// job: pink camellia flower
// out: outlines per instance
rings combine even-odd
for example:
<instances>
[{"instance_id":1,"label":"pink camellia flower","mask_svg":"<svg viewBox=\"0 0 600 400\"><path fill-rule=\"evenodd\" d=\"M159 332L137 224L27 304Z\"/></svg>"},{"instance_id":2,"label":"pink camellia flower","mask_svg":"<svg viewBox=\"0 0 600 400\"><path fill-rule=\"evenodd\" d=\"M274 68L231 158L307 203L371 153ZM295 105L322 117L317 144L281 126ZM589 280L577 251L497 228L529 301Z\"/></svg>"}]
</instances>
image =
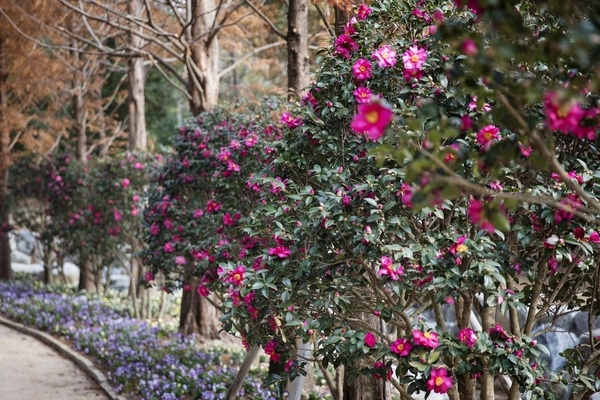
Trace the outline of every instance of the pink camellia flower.
<instances>
[{"instance_id":1,"label":"pink camellia flower","mask_svg":"<svg viewBox=\"0 0 600 400\"><path fill-rule=\"evenodd\" d=\"M150 233L153 235L158 235L160 232L160 226L156 224L152 224L150 228Z\"/></svg>"},{"instance_id":2,"label":"pink camellia flower","mask_svg":"<svg viewBox=\"0 0 600 400\"><path fill-rule=\"evenodd\" d=\"M184 256L176 256L175 260L175 264L178 265L184 265L186 262L186 260Z\"/></svg>"},{"instance_id":3,"label":"pink camellia flower","mask_svg":"<svg viewBox=\"0 0 600 400\"><path fill-rule=\"evenodd\" d=\"M478 106L477 101L478 97L477 96L473 96L472 99L472 101L468 103L468 109L471 110L478 110ZM491 111L493 109L492 108L489 103L484 103L481 110L486 113Z\"/></svg>"},{"instance_id":4,"label":"pink camellia flower","mask_svg":"<svg viewBox=\"0 0 600 400\"><path fill-rule=\"evenodd\" d=\"M258 136L256 133L252 132L248 134L248 135L244 140L244 144L248 147L252 147L258 143ZM302 124L301 118L297 118L292 120L288 123L288 127L292 129L296 128Z\"/></svg>"},{"instance_id":5,"label":"pink camellia flower","mask_svg":"<svg viewBox=\"0 0 600 400\"><path fill-rule=\"evenodd\" d=\"M566 134L575 132L578 129L580 120L584 117L585 111L573 100L565 101L559 93L551 91L544 94L544 109L546 116L549 129Z\"/></svg>"},{"instance_id":6,"label":"pink camellia flower","mask_svg":"<svg viewBox=\"0 0 600 400\"><path fill-rule=\"evenodd\" d=\"M217 159L221 161L226 162L231 157L231 153L228 148L222 147L217 155Z\"/></svg>"},{"instance_id":7,"label":"pink camellia flower","mask_svg":"<svg viewBox=\"0 0 600 400\"><path fill-rule=\"evenodd\" d=\"M408 48L409 49L403 53L403 60L404 68L410 70L417 69L417 70L421 69L424 65L428 55L427 51L415 45Z\"/></svg>"},{"instance_id":8,"label":"pink camellia flower","mask_svg":"<svg viewBox=\"0 0 600 400\"><path fill-rule=\"evenodd\" d=\"M391 279L395 281L399 279L399 277L403 275L404 271L403 265L398 266L395 270L393 267L393 263L391 258L387 256L381 256L381 267L377 274L381 276L387 276Z\"/></svg>"},{"instance_id":9,"label":"pink camellia flower","mask_svg":"<svg viewBox=\"0 0 600 400\"><path fill-rule=\"evenodd\" d=\"M508 340L509 338L508 334L506 332L502 327L501 325L497 324L494 325L494 326L489 329L489 334L493 341L499 339L503 340Z\"/></svg>"},{"instance_id":10,"label":"pink camellia flower","mask_svg":"<svg viewBox=\"0 0 600 400\"><path fill-rule=\"evenodd\" d=\"M382 137L393 116L393 112L387 104L380 100L376 100L366 104L360 104L358 107L358 112L353 119L351 123L352 130L357 133L366 133L369 139L375 141Z\"/></svg>"},{"instance_id":11,"label":"pink camellia flower","mask_svg":"<svg viewBox=\"0 0 600 400\"><path fill-rule=\"evenodd\" d=\"M372 9L367 6L368 5L362 4L361 4L358 9L357 14L357 19L361 21L366 19L372 12Z\"/></svg>"},{"instance_id":12,"label":"pink camellia flower","mask_svg":"<svg viewBox=\"0 0 600 400\"><path fill-rule=\"evenodd\" d=\"M487 125L480 129L477 134L476 139L479 144L483 149L487 150L496 140L500 138L500 129L493 125Z\"/></svg>"},{"instance_id":13,"label":"pink camellia flower","mask_svg":"<svg viewBox=\"0 0 600 400\"><path fill-rule=\"evenodd\" d=\"M277 341L273 340L263 346L265 354L269 355L271 361L276 362L279 360L280 356L276 351L277 345Z\"/></svg>"},{"instance_id":14,"label":"pink camellia flower","mask_svg":"<svg viewBox=\"0 0 600 400\"><path fill-rule=\"evenodd\" d=\"M482 202L475 199L471 199L468 207L467 214L472 223L479 225L480 229L484 230L489 233L494 233L495 229L494 225L485 217L484 207Z\"/></svg>"},{"instance_id":15,"label":"pink camellia flower","mask_svg":"<svg viewBox=\"0 0 600 400\"><path fill-rule=\"evenodd\" d=\"M365 80L370 78L372 70L371 64L368 59L360 58L353 64L352 68L353 76L358 80Z\"/></svg>"},{"instance_id":16,"label":"pink camellia flower","mask_svg":"<svg viewBox=\"0 0 600 400\"><path fill-rule=\"evenodd\" d=\"M174 246L172 242L168 242L164 244L163 249L165 253L169 253L174 251Z\"/></svg>"},{"instance_id":17,"label":"pink camellia flower","mask_svg":"<svg viewBox=\"0 0 600 400\"><path fill-rule=\"evenodd\" d=\"M206 211L210 213L218 212L221 208L221 204L220 204L216 202L211 199L211 200L208 201L206 207Z\"/></svg>"},{"instance_id":18,"label":"pink camellia flower","mask_svg":"<svg viewBox=\"0 0 600 400\"><path fill-rule=\"evenodd\" d=\"M376 60L381 68L392 67L396 64L396 60L397 54L390 46L383 45L372 54L372 59Z\"/></svg>"},{"instance_id":19,"label":"pink camellia flower","mask_svg":"<svg viewBox=\"0 0 600 400\"><path fill-rule=\"evenodd\" d=\"M424 73L421 69L414 68L412 69L404 69L403 74L404 79L408 82L412 82L414 80L418 80L423 77Z\"/></svg>"},{"instance_id":20,"label":"pink camellia flower","mask_svg":"<svg viewBox=\"0 0 600 400\"><path fill-rule=\"evenodd\" d=\"M140 200L140 196L137 194L136 194L132 196L132 201L134 202L138 202Z\"/></svg>"},{"instance_id":21,"label":"pink camellia flower","mask_svg":"<svg viewBox=\"0 0 600 400\"><path fill-rule=\"evenodd\" d=\"M574 212L578 209L584 205L577 195L573 194L569 194L566 198L564 198L559 202L566 208L555 211L554 220L557 224L558 223L564 220L571 220L574 216Z\"/></svg>"},{"instance_id":22,"label":"pink camellia flower","mask_svg":"<svg viewBox=\"0 0 600 400\"><path fill-rule=\"evenodd\" d=\"M195 209L193 213L193 217L195 218L199 218L203 216L204 212L202 209Z\"/></svg>"},{"instance_id":23,"label":"pink camellia flower","mask_svg":"<svg viewBox=\"0 0 600 400\"><path fill-rule=\"evenodd\" d=\"M144 275L144 279L146 282L150 282L154 280L154 275L151 271L147 271Z\"/></svg>"},{"instance_id":24,"label":"pink camellia flower","mask_svg":"<svg viewBox=\"0 0 600 400\"><path fill-rule=\"evenodd\" d=\"M130 185L130 180L126 178L124 178L121 183L122 187L125 188L129 187Z\"/></svg>"},{"instance_id":25,"label":"pink camellia flower","mask_svg":"<svg viewBox=\"0 0 600 400\"><path fill-rule=\"evenodd\" d=\"M426 385L427 391L434 391L435 393L444 394L451 388L453 384L453 380L451 376L448 376L448 370L444 368L433 368L427 381Z\"/></svg>"},{"instance_id":26,"label":"pink camellia flower","mask_svg":"<svg viewBox=\"0 0 600 400\"><path fill-rule=\"evenodd\" d=\"M336 37L335 43L336 49L335 54L338 54L344 58L348 59L354 51L358 50L358 44L347 34L343 34Z\"/></svg>"},{"instance_id":27,"label":"pink camellia flower","mask_svg":"<svg viewBox=\"0 0 600 400\"><path fill-rule=\"evenodd\" d=\"M203 297L207 297L210 293L209 289L205 286L203 285L199 285L197 288L197 292L199 296Z\"/></svg>"},{"instance_id":28,"label":"pink camellia flower","mask_svg":"<svg viewBox=\"0 0 600 400\"><path fill-rule=\"evenodd\" d=\"M461 43L460 47L461 51L467 55L468 56L472 56L477 54L478 53L478 49L477 45L473 39L469 38L467 38Z\"/></svg>"},{"instance_id":29,"label":"pink camellia flower","mask_svg":"<svg viewBox=\"0 0 600 400\"><path fill-rule=\"evenodd\" d=\"M427 348L434 349L439 346L439 341L438 336L439 336L436 332L428 331L424 332L419 330L413 330L413 342L417 345L421 345Z\"/></svg>"},{"instance_id":30,"label":"pink camellia flower","mask_svg":"<svg viewBox=\"0 0 600 400\"><path fill-rule=\"evenodd\" d=\"M232 226L235 224L235 220L233 218L230 213L225 213L222 218L223 222L226 226Z\"/></svg>"},{"instance_id":31,"label":"pink camellia flower","mask_svg":"<svg viewBox=\"0 0 600 400\"><path fill-rule=\"evenodd\" d=\"M132 207L131 211L131 215L135 217L136 216L139 214L139 209L136 207Z\"/></svg>"},{"instance_id":32,"label":"pink camellia flower","mask_svg":"<svg viewBox=\"0 0 600 400\"><path fill-rule=\"evenodd\" d=\"M122 218L122 213L118 210L114 210L113 213L114 220L117 222L121 220Z\"/></svg>"},{"instance_id":33,"label":"pink camellia flower","mask_svg":"<svg viewBox=\"0 0 600 400\"><path fill-rule=\"evenodd\" d=\"M244 274L246 270L244 266L238 265L231 273L228 279L228 281L235 285L235 286L239 286L243 280L244 278Z\"/></svg>"},{"instance_id":34,"label":"pink camellia flower","mask_svg":"<svg viewBox=\"0 0 600 400\"><path fill-rule=\"evenodd\" d=\"M380 360L374 363L373 368L376 370L384 370L381 372L385 372L385 380L389 381L391 379L393 372L391 368L387 368L385 362ZM384 379L384 377L378 373L374 371L373 376L377 379Z\"/></svg>"},{"instance_id":35,"label":"pink camellia flower","mask_svg":"<svg viewBox=\"0 0 600 400\"><path fill-rule=\"evenodd\" d=\"M470 328L462 328L459 333L458 336L459 340L467 345L467 347L472 348L474 345L477 339L477 337L474 331Z\"/></svg>"},{"instance_id":36,"label":"pink camellia flower","mask_svg":"<svg viewBox=\"0 0 600 400\"><path fill-rule=\"evenodd\" d=\"M286 258L291 254L291 250L287 247L282 245L278 245L277 247L271 248L268 249L268 254L272 256L276 256L280 258Z\"/></svg>"},{"instance_id":37,"label":"pink camellia flower","mask_svg":"<svg viewBox=\"0 0 600 400\"><path fill-rule=\"evenodd\" d=\"M531 154L533 150L532 149L532 148L533 147L520 145L520 152L523 157L529 157Z\"/></svg>"},{"instance_id":38,"label":"pink camellia flower","mask_svg":"<svg viewBox=\"0 0 600 400\"><path fill-rule=\"evenodd\" d=\"M372 94L371 90L365 87L358 87L358 88L354 90L353 94L355 99L358 104L365 104L370 102L371 100Z\"/></svg>"},{"instance_id":39,"label":"pink camellia flower","mask_svg":"<svg viewBox=\"0 0 600 400\"><path fill-rule=\"evenodd\" d=\"M400 356L401 357L405 357L409 355L411 350L412 350L412 346L411 344L407 339L403 338L400 338L391 343L390 347L390 351Z\"/></svg>"},{"instance_id":40,"label":"pink camellia flower","mask_svg":"<svg viewBox=\"0 0 600 400\"><path fill-rule=\"evenodd\" d=\"M237 164L232 160L227 160L227 170L229 171L236 172L240 172L241 169L239 165Z\"/></svg>"},{"instance_id":41,"label":"pink camellia flower","mask_svg":"<svg viewBox=\"0 0 600 400\"><path fill-rule=\"evenodd\" d=\"M593 231L589 234L588 239L588 241L592 243L600 243L600 235L598 232L594 231Z\"/></svg>"},{"instance_id":42,"label":"pink camellia flower","mask_svg":"<svg viewBox=\"0 0 600 400\"><path fill-rule=\"evenodd\" d=\"M369 347L371 348L375 346L376 343L376 339L373 333L369 332L368 331L365 335L364 339L364 343Z\"/></svg>"},{"instance_id":43,"label":"pink camellia flower","mask_svg":"<svg viewBox=\"0 0 600 400\"><path fill-rule=\"evenodd\" d=\"M464 244L467 240L467 236L462 236L458 237L455 243L449 248L449 252L453 255L464 252L468 250L468 247Z\"/></svg>"},{"instance_id":44,"label":"pink camellia flower","mask_svg":"<svg viewBox=\"0 0 600 400\"><path fill-rule=\"evenodd\" d=\"M300 117L294 118L293 119L290 113L286 111L286 112L282 113L282 115L280 121L288 126L288 128L293 129L297 128L298 126L302 125L302 121Z\"/></svg>"}]
</instances>

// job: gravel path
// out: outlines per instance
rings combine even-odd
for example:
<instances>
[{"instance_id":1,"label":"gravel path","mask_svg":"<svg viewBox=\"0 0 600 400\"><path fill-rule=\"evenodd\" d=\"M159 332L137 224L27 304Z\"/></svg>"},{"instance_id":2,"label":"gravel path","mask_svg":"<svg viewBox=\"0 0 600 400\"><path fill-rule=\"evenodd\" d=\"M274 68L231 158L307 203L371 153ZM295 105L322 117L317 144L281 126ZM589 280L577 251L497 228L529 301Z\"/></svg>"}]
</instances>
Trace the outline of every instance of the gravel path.
<instances>
[{"instance_id":1,"label":"gravel path","mask_svg":"<svg viewBox=\"0 0 600 400\"><path fill-rule=\"evenodd\" d=\"M62 356L56 351L33 338L0 324L0 399L13 400L103 400L109 399L99 385L73 363Z\"/></svg>"}]
</instances>

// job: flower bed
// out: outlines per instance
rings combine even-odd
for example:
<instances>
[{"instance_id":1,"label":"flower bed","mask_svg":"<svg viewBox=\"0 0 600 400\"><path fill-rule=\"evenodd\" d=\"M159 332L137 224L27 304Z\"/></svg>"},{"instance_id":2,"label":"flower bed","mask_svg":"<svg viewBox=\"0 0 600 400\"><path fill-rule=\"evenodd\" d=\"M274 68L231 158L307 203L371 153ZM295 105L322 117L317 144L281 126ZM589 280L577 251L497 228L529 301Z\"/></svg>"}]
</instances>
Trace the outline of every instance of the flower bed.
<instances>
[{"instance_id":1,"label":"flower bed","mask_svg":"<svg viewBox=\"0 0 600 400\"><path fill-rule=\"evenodd\" d=\"M164 327L152 325L148 322L132 318L121 303L107 301L96 296L78 293L70 289L48 287L26 282L0 282L0 314L21 323L66 339L71 343L75 349L91 356L107 371L107 376L118 392L145 399L223 399L236 372L236 367L224 361L227 350L221 349L210 351L199 350L193 337L183 337ZM269 399L274 397L270 391L262 387L262 381L258 375L261 371L253 371L246 380L238 398L243 399Z\"/></svg>"}]
</instances>

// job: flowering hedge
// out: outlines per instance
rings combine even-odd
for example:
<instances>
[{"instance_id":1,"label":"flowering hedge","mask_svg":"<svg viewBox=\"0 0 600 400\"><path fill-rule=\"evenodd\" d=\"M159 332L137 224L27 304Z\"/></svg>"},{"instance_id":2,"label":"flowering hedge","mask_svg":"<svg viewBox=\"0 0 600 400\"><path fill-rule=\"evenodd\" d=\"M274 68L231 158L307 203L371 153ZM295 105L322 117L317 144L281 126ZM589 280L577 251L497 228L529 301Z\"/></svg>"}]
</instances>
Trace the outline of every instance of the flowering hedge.
<instances>
[{"instance_id":1,"label":"flowering hedge","mask_svg":"<svg viewBox=\"0 0 600 400\"><path fill-rule=\"evenodd\" d=\"M243 259L248 251L259 244L261 238L251 238L241 230L240 220L250 214L257 206L259 199L254 187L246 184L251 174L263 169L273 150L267 143L280 135L280 129L274 126L270 114L277 106L277 100L267 100L265 104L244 114L230 112L220 109L204 113L180 128L174 143L174 153L167 158L163 167L156 172L155 185L150 189L149 205L145 213L145 238L148 244L144 259L152 271L146 276L148 283L153 283L155 274L162 273L167 277L167 290L178 288L191 289L190 283L196 279L198 295L206 296L214 290L219 296L225 290L218 278L219 263ZM244 269L231 270L225 280L235 285L243 279ZM273 190L279 190L275 182Z\"/></svg>"},{"instance_id":2,"label":"flowering hedge","mask_svg":"<svg viewBox=\"0 0 600 400\"><path fill-rule=\"evenodd\" d=\"M103 266L128 261L128 255L140 250L143 244L138 238L142 212L145 205L144 187L148 181L148 168L157 161L154 156L127 154L117 155L103 160L92 158L85 164L76 160L70 154L59 154L41 162L29 160L16 165L13 176L18 177L11 185L12 199L16 206L15 218L18 226L27 228L37 234L46 251L54 250L62 260L66 256L75 257L81 268L86 261L91 261L94 268L90 279L96 278ZM32 198L38 199L39 205L32 208L22 207Z\"/></svg>"},{"instance_id":3,"label":"flowering hedge","mask_svg":"<svg viewBox=\"0 0 600 400\"><path fill-rule=\"evenodd\" d=\"M219 351L211 352L199 350L194 336L182 337L168 330L131 317L119 303L109 303L100 297L78 293L70 289L34 285L30 282L0 282L0 314L19 322L64 338L73 344L75 349L91 356L107 370L107 376L118 392L145 399L179 399L184 398L223 399L236 373L235 366L225 363L226 354ZM263 388L260 378L255 370L246 381L239 395L241 399L275 399L269 390Z\"/></svg>"},{"instance_id":4,"label":"flowering hedge","mask_svg":"<svg viewBox=\"0 0 600 400\"><path fill-rule=\"evenodd\" d=\"M598 351L571 352L563 371L550 371L535 334L557 322L567 310L589 311L589 327L583 348L594 349L597 321L594 317L597 281L598 161L596 155L597 112L594 71L598 47L583 32L596 31L594 6L554 2L538 7L532 2L468 1L468 8L448 1L383 1L360 7L332 48L323 52L319 60L320 71L303 104L282 115L283 139L273 145L277 157L263 174L256 174L250 185L259 188L263 205L244 221L250 236L263 239L263 246L250 249L243 260L230 260L220 271L221 280L230 287L231 296L225 303L227 327L234 327L250 345L262 344L273 360L285 362L290 377L302 372L302 366L290 357L297 336L306 342L318 342L316 357L325 364L344 365L351 381L361 373L389 380L407 398L416 391L446 393L453 399L472 397L478 386L487 400L494 397L494 378L504 382L509 398L553 398L566 383L562 372L572 374L569 388L577 399L597 388ZM279 191L270 191L276 181Z\"/></svg>"}]
</instances>

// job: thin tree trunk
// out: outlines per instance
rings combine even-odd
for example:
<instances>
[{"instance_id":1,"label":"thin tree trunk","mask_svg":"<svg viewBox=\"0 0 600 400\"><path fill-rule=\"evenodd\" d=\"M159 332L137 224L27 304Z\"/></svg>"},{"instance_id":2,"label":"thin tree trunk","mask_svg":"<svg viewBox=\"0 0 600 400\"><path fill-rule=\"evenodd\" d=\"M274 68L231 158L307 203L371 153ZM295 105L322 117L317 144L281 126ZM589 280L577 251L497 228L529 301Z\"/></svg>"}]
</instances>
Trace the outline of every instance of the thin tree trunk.
<instances>
[{"instance_id":1,"label":"thin tree trunk","mask_svg":"<svg viewBox=\"0 0 600 400\"><path fill-rule=\"evenodd\" d=\"M230 387L225 398L227 400L233 400L237 399L237 395L247 375L254 360L258 354L260 349L259 345L248 350L248 351L243 362Z\"/></svg>"},{"instance_id":2,"label":"thin tree trunk","mask_svg":"<svg viewBox=\"0 0 600 400\"><path fill-rule=\"evenodd\" d=\"M214 0L194 0L191 9L191 30L189 30L188 43L190 42L191 58L186 61L189 80L189 92L191 96L190 105L190 110L193 115L209 110L218 103L219 85L218 71L219 67L219 45L217 35L210 31L216 16L217 7Z\"/></svg>"},{"instance_id":3,"label":"thin tree trunk","mask_svg":"<svg viewBox=\"0 0 600 400\"><path fill-rule=\"evenodd\" d=\"M187 283L189 287L183 293L181 303L181 307L179 328L179 332L184 335L197 334L206 339L214 339L218 338L218 332L221 327L216 307L211 304L209 300L198 295L197 290L198 280L193 280Z\"/></svg>"},{"instance_id":4,"label":"thin tree trunk","mask_svg":"<svg viewBox=\"0 0 600 400\"><path fill-rule=\"evenodd\" d=\"M288 94L289 98L300 97L303 90L309 85L309 67L308 44L308 0L289 0L287 43L288 59Z\"/></svg>"},{"instance_id":5,"label":"thin tree trunk","mask_svg":"<svg viewBox=\"0 0 600 400\"><path fill-rule=\"evenodd\" d=\"M344 28L350 19L350 11L343 7L336 5L334 7L334 11L335 23L334 21L336 35L338 36L344 32Z\"/></svg>"},{"instance_id":6,"label":"thin tree trunk","mask_svg":"<svg viewBox=\"0 0 600 400\"><path fill-rule=\"evenodd\" d=\"M131 151L145 151L147 147L147 136L145 116L145 74L142 57L133 57L128 60L129 66L128 74L129 82L129 96L128 101L129 123L129 128L128 149ZM141 17L143 13L143 6L141 0L130 0L128 5L129 9L129 15L137 17ZM141 28L137 27L130 37L131 47L141 49L144 45L144 40L134 32L141 31Z\"/></svg>"},{"instance_id":7,"label":"thin tree trunk","mask_svg":"<svg viewBox=\"0 0 600 400\"><path fill-rule=\"evenodd\" d=\"M80 260L80 273L78 289L81 290L85 290L89 292L94 292L96 288L94 276L93 266L91 260L86 258Z\"/></svg>"},{"instance_id":8,"label":"thin tree trunk","mask_svg":"<svg viewBox=\"0 0 600 400\"><path fill-rule=\"evenodd\" d=\"M348 374L345 374L343 394L343 400L380 400L384 399L384 380L375 378L374 376L361 374L350 384L347 379ZM379 320L373 315L363 313L361 316L362 321L377 329ZM370 365L373 365L374 360L369 360Z\"/></svg>"},{"instance_id":9,"label":"thin tree trunk","mask_svg":"<svg viewBox=\"0 0 600 400\"><path fill-rule=\"evenodd\" d=\"M5 61L7 56L3 39L0 35L0 280L8 280L12 278L11 261L10 246L8 234L10 228L8 217L8 171L10 164L10 152L9 148L10 140L10 133L7 126L6 116L8 103L8 90L6 86L8 75L6 72Z\"/></svg>"}]
</instances>

